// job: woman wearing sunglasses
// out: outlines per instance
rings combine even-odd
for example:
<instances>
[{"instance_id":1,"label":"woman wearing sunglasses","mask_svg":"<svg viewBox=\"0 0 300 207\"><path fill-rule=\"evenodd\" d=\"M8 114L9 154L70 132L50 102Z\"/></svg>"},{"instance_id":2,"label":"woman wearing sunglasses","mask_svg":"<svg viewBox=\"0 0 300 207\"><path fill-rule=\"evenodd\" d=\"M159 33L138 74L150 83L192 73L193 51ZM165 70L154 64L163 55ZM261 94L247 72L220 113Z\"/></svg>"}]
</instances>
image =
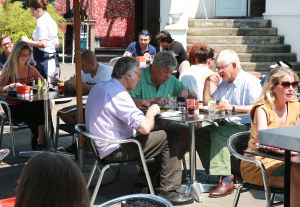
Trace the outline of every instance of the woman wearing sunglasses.
<instances>
[{"instance_id":1,"label":"woman wearing sunglasses","mask_svg":"<svg viewBox=\"0 0 300 207\"><path fill-rule=\"evenodd\" d=\"M248 143L248 149L254 150L259 142L258 131L262 129L284 127L294 125L298 123L300 111L300 105L295 95L298 88L298 81L299 79L295 72L290 68L279 66L271 71L269 76L262 90L262 94L258 102L254 106L250 113L252 119L250 139ZM269 158L251 155L246 155L259 160L264 164L267 172L268 182L271 187L281 188L284 187L284 162L282 161L276 160ZM260 168L255 164L245 161L241 161L241 175L246 182L263 186L263 182ZM300 206L300 199L299 195L300 189L300 165L293 164L291 168L291 207Z\"/></svg>"}]
</instances>

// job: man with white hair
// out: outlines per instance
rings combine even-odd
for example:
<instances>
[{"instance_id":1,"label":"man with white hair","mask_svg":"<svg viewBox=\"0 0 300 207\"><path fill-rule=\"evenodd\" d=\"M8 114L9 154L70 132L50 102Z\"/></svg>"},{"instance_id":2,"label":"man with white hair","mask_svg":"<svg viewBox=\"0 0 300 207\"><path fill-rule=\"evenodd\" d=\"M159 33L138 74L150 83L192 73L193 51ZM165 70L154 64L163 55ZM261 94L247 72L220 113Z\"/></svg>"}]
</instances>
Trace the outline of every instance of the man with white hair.
<instances>
[{"instance_id":1,"label":"man with white hair","mask_svg":"<svg viewBox=\"0 0 300 207\"><path fill-rule=\"evenodd\" d=\"M216 68L218 72L208 77L205 82L203 96L203 102L206 106L211 99L218 100L218 106L222 109L233 112L242 112L246 113L250 112L252 105L261 94L261 88L260 81L253 75L242 70L238 56L233 50L224 50L220 52L216 62ZM242 131L250 130L250 116L246 116L238 117L233 117L219 122L218 126L212 125L197 129L196 133L197 137L196 142L196 149L203 165L210 175L215 175L219 176L219 181L218 186L209 193L209 197L220 197L225 196L233 192L234 188L234 176L231 175L230 153L227 148L227 139L233 134Z\"/></svg>"}]
</instances>

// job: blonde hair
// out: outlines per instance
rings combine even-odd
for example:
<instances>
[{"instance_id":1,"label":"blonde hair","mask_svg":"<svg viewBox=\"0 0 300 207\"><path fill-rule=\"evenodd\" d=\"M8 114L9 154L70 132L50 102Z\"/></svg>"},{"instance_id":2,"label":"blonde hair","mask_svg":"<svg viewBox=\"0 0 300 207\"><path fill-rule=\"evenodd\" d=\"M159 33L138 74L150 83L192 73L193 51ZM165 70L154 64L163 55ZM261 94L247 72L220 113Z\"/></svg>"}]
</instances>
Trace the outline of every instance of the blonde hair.
<instances>
[{"instance_id":1,"label":"blonde hair","mask_svg":"<svg viewBox=\"0 0 300 207\"><path fill-rule=\"evenodd\" d=\"M235 52L231 50L225 49L227 50L222 50L219 54L217 58L216 63L217 67L219 65L224 65L222 66L227 65L233 63L235 63L237 68L241 68L241 66L239 58L236 52Z\"/></svg>"},{"instance_id":2,"label":"blonde hair","mask_svg":"<svg viewBox=\"0 0 300 207\"><path fill-rule=\"evenodd\" d=\"M275 108L274 101L275 103L275 96L273 92L273 88L278 85L280 84L280 80L286 75L288 75L293 76L295 81L299 81L299 78L295 72L291 69L286 67L280 66L271 71L267 80L264 85L262 89L262 94L258 100L258 102L266 102L270 104L272 109L274 110ZM295 99L296 101L296 97L295 95Z\"/></svg>"},{"instance_id":3,"label":"blonde hair","mask_svg":"<svg viewBox=\"0 0 300 207\"><path fill-rule=\"evenodd\" d=\"M9 56L7 61L4 66L3 70L0 77L0 84L3 86L8 84L9 83L13 83L18 81L18 58L22 50L26 50L26 49L30 51L30 56L32 55L32 51L30 47L27 42L22 41L18 41L14 46Z\"/></svg>"}]
</instances>

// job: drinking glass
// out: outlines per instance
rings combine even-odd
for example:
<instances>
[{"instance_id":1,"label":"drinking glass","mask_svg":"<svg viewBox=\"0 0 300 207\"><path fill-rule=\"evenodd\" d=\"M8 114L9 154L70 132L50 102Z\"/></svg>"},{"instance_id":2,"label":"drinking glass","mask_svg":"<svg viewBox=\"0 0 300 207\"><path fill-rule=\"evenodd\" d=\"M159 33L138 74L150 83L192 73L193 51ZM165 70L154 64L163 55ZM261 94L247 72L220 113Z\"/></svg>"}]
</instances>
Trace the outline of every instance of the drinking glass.
<instances>
[{"instance_id":1,"label":"drinking glass","mask_svg":"<svg viewBox=\"0 0 300 207\"><path fill-rule=\"evenodd\" d=\"M58 85L58 90L59 96L64 96L64 82L59 82Z\"/></svg>"},{"instance_id":2,"label":"drinking glass","mask_svg":"<svg viewBox=\"0 0 300 207\"><path fill-rule=\"evenodd\" d=\"M187 113L189 115L194 115L196 104L196 103L195 99L186 99L186 103Z\"/></svg>"}]
</instances>

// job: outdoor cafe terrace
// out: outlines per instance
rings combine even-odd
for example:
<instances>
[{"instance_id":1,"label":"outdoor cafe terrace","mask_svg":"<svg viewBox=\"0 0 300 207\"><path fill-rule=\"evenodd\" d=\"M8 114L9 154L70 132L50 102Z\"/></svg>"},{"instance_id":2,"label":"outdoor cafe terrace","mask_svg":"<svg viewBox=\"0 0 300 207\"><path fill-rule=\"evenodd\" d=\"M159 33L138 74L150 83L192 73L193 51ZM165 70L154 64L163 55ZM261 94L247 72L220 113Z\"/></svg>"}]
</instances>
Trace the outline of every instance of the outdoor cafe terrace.
<instances>
[{"instance_id":1,"label":"outdoor cafe terrace","mask_svg":"<svg viewBox=\"0 0 300 207\"><path fill-rule=\"evenodd\" d=\"M129 166L122 166L118 175L110 174L114 179L101 186L97 196L95 204L97 205L109 200L123 195L127 195L131 193L131 189L137 179L138 173L135 166L131 165ZM0 199L3 199L15 196L16 181L20 175L22 169L28 160L28 158L19 156L17 152L14 158L11 152L10 155L3 160L0 166ZM232 206L236 189L235 192L228 196L220 198L209 198L207 193L202 193L202 202L200 203L194 201L194 203L186 206L201 206L205 207L220 206ZM238 205L245 207L260 206L265 206L265 202L264 193L259 191L251 191L242 194ZM29 129L25 129L15 132L15 138L16 142L15 147L16 152L30 150L30 137L31 137ZM197 168L196 175L197 180L204 182L217 183L217 178L206 175L204 170L198 157L197 156L196 163ZM82 171L86 179L87 179L92 167L94 159L90 151L86 151L84 155ZM57 110L76 103L76 98L74 97L71 102L57 104L53 106L52 115L52 119L55 127L56 117L55 117ZM62 64L62 77L68 78L73 75L75 64ZM2 147L6 148L10 148L11 144L9 135L6 128L3 135ZM72 143L72 135L59 139L59 146L66 147ZM95 186L96 180L93 180L89 190L90 190L91 195ZM275 198L283 201L283 196L279 196ZM186 156L186 163L189 164L188 156ZM235 187L239 187L237 183ZM76 158L75 161L79 161Z\"/></svg>"}]
</instances>

